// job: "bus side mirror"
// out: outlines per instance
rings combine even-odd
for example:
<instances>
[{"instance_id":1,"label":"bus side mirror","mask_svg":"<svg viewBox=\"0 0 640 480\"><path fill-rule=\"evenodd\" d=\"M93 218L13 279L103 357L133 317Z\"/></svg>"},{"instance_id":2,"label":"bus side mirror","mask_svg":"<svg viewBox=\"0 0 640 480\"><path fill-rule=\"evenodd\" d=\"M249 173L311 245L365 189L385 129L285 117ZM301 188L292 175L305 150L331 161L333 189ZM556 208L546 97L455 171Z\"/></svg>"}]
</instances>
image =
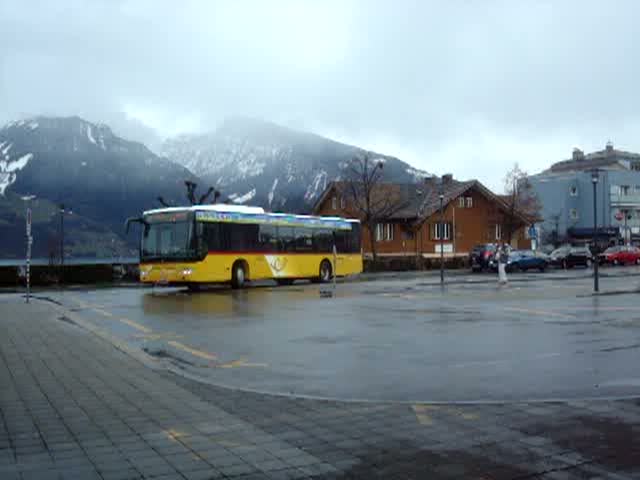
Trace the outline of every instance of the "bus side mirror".
<instances>
[{"instance_id":1,"label":"bus side mirror","mask_svg":"<svg viewBox=\"0 0 640 480\"><path fill-rule=\"evenodd\" d=\"M145 232L149 225L149 223L142 217L131 217L126 219L125 224L125 234L129 233L130 224L133 223L140 223L144 225L145 227Z\"/></svg>"}]
</instances>

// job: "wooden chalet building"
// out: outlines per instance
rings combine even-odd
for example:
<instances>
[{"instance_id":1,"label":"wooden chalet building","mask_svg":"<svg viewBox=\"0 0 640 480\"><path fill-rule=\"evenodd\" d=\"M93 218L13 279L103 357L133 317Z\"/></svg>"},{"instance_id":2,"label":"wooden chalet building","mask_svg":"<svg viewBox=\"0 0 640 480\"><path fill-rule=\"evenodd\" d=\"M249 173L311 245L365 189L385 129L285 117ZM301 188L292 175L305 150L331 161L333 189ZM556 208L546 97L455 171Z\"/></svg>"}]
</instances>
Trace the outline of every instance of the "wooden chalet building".
<instances>
[{"instance_id":1,"label":"wooden chalet building","mask_svg":"<svg viewBox=\"0 0 640 480\"><path fill-rule=\"evenodd\" d=\"M375 185L371 196L384 197L394 203L388 214L375 227L376 254L385 256L422 255L426 257L439 255L441 235L445 255L467 255L474 245L485 243L501 243L506 241L507 229L513 230L511 243L514 248L528 249L532 246L526 234L531 221L523 213L513 211L507 201L492 192L477 180L465 181L454 180L450 174L441 178L428 178L423 182L415 184L382 183ZM353 200L353 186L348 182L331 182L313 207L315 215L362 218L362 212L356 207L363 202ZM371 254L370 233L363 223L362 243L365 254ZM440 224L440 191L443 195L444 223Z\"/></svg>"}]
</instances>

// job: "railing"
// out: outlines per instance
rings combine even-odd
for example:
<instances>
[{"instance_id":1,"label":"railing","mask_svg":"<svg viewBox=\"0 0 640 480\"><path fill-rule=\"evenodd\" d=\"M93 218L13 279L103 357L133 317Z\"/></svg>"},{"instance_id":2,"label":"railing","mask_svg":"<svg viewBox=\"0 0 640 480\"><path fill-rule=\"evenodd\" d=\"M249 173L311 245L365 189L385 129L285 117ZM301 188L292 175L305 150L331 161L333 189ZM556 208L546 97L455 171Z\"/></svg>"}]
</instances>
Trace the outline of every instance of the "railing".
<instances>
[{"instance_id":1,"label":"railing","mask_svg":"<svg viewBox=\"0 0 640 480\"><path fill-rule=\"evenodd\" d=\"M610 194L610 201L612 205L636 205L640 207L640 194L623 195L615 194Z\"/></svg>"}]
</instances>

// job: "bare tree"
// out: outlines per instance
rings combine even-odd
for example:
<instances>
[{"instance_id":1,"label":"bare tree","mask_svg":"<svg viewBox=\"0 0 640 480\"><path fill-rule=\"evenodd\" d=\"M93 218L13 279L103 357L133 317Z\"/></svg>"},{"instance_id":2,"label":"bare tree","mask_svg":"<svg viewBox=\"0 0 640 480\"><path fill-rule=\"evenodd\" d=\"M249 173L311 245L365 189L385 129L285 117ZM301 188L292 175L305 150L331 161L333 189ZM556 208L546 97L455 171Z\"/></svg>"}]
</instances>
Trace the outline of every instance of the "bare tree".
<instances>
[{"instance_id":1,"label":"bare tree","mask_svg":"<svg viewBox=\"0 0 640 480\"><path fill-rule=\"evenodd\" d=\"M203 194L196 198L197 183L187 180L184 183L186 187L187 191L186 195L190 205L202 205L206 203L213 193L213 203L217 202L221 195L222 194L213 187L209 187L207 191ZM160 204L164 207L173 207L170 203L166 202L162 196L158 196L157 199Z\"/></svg>"},{"instance_id":2,"label":"bare tree","mask_svg":"<svg viewBox=\"0 0 640 480\"><path fill-rule=\"evenodd\" d=\"M387 188L382 184L384 168L384 162L379 159L373 159L369 153L353 157L349 165L347 181L343 183L340 194L350 199L349 204L368 231L373 261L377 261L376 242L376 225L386 220L402 206L398 192L392 188Z\"/></svg>"},{"instance_id":3,"label":"bare tree","mask_svg":"<svg viewBox=\"0 0 640 480\"><path fill-rule=\"evenodd\" d=\"M157 199L160 204L164 207L171 207L172 205L166 202L162 196L158 196Z\"/></svg>"},{"instance_id":4,"label":"bare tree","mask_svg":"<svg viewBox=\"0 0 640 480\"><path fill-rule=\"evenodd\" d=\"M539 219L541 207L539 200L528 178L527 172L521 169L516 161L511 170L508 171L504 178L504 188L505 194L504 198L507 204L507 209L503 218L503 226L506 242L511 243L513 236L522 223L525 216L531 224Z\"/></svg>"}]
</instances>

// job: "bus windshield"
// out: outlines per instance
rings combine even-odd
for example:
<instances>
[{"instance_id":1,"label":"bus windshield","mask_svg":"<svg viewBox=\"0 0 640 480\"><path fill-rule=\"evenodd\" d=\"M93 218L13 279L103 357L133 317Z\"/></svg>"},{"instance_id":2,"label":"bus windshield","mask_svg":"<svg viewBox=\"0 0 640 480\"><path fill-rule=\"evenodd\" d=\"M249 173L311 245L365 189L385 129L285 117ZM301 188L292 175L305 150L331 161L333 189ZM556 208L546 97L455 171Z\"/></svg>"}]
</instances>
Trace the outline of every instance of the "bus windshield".
<instances>
[{"instance_id":1,"label":"bus windshield","mask_svg":"<svg viewBox=\"0 0 640 480\"><path fill-rule=\"evenodd\" d=\"M195 237L193 233L193 221L191 215L185 213L179 214L150 216L146 218L147 224L144 228L141 245L141 261L160 260L186 260L193 259L196 255L196 244Z\"/></svg>"}]
</instances>

